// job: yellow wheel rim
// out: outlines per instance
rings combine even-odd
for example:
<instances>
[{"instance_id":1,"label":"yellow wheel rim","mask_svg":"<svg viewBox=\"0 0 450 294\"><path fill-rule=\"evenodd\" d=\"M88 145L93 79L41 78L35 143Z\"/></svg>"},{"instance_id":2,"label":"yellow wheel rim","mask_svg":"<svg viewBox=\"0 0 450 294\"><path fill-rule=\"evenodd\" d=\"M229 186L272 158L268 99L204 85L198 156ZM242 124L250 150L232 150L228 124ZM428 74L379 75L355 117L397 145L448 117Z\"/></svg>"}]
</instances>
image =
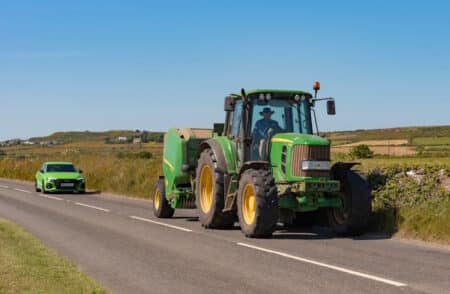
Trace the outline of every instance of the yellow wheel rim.
<instances>
[{"instance_id":1,"label":"yellow wheel rim","mask_svg":"<svg viewBox=\"0 0 450 294\"><path fill-rule=\"evenodd\" d=\"M157 188L155 193L154 198L153 200L155 209L158 210L160 206L160 200L161 202L160 196L160 192L158 188Z\"/></svg>"},{"instance_id":2,"label":"yellow wheel rim","mask_svg":"<svg viewBox=\"0 0 450 294\"><path fill-rule=\"evenodd\" d=\"M254 187L250 184L246 184L243 191L242 204L242 211L244 220L247 225L251 225L254 222L255 216L256 205Z\"/></svg>"},{"instance_id":3,"label":"yellow wheel rim","mask_svg":"<svg viewBox=\"0 0 450 294\"><path fill-rule=\"evenodd\" d=\"M201 208L204 213L208 213L210 210L212 205L213 199L213 193L214 189L213 178L211 169L208 165L204 165L201 170L200 177L199 186L199 190L200 196L199 194L200 204Z\"/></svg>"}]
</instances>

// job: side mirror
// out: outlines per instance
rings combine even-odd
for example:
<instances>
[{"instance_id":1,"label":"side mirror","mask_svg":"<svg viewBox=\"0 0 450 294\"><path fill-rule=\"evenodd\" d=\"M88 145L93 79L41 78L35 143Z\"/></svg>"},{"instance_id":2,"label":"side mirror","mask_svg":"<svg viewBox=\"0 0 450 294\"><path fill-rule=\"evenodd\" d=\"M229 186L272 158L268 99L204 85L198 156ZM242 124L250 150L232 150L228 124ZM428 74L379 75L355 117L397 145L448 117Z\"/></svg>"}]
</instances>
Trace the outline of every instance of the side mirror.
<instances>
[{"instance_id":1,"label":"side mirror","mask_svg":"<svg viewBox=\"0 0 450 294\"><path fill-rule=\"evenodd\" d=\"M38 172L43 173L44 173L46 172L42 169Z\"/></svg>"},{"instance_id":2,"label":"side mirror","mask_svg":"<svg viewBox=\"0 0 450 294\"><path fill-rule=\"evenodd\" d=\"M333 100L328 100L327 103L327 114L330 115L335 115L336 113L335 105L335 101Z\"/></svg>"},{"instance_id":3,"label":"side mirror","mask_svg":"<svg viewBox=\"0 0 450 294\"><path fill-rule=\"evenodd\" d=\"M225 112L233 112L234 110L234 101L232 97L229 96L225 97L225 99L224 108Z\"/></svg>"}]
</instances>

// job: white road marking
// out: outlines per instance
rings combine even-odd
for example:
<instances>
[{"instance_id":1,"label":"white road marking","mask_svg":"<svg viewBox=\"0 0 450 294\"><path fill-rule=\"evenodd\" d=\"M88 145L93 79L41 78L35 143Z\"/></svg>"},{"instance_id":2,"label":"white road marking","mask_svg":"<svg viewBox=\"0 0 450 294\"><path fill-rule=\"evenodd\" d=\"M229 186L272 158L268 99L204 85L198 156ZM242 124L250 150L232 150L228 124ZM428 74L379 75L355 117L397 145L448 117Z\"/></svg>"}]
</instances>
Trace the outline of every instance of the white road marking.
<instances>
[{"instance_id":1,"label":"white road marking","mask_svg":"<svg viewBox=\"0 0 450 294\"><path fill-rule=\"evenodd\" d=\"M52 196L41 194L36 194L37 196L50 199L54 200L58 200L60 201L64 199Z\"/></svg>"},{"instance_id":2,"label":"white road marking","mask_svg":"<svg viewBox=\"0 0 450 294\"><path fill-rule=\"evenodd\" d=\"M355 271L340 267L304 258L292 255L277 251L251 245L244 243L237 243L237 245L268 253L299 261L302 262L322 267L341 272L368 279L388 284L394 286L399 287L403 287L407 286L407 284L371 275Z\"/></svg>"},{"instance_id":3,"label":"white road marking","mask_svg":"<svg viewBox=\"0 0 450 294\"><path fill-rule=\"evenodd\" d=\"M106 209L99 207L86 204L77 202L75 202L75 205L81 206L94 209L106 212L110 212L110 210L108 209Z\"/></svg>"},{"instance_id":4,"label":"white road marking","mask_svg":"<svg viewBox=\"0 0 450 294\"><path fill-rule=\"evenodd\" d=\"M130 218L137 220L138 220L155 224L171 228L186 232L192 232L192 230L185 228L168 224L160 222L155 221L148 219L136 216L130 216Z\"/></svg>"},{"instance_id":5,"label":"white road marking","mask_svg":"<svg viewBox=\"0 0 450 294\"><path fill-rule=\"evenodd\" d=\"M3 188L8 189L9 187L8 186L0 185L0 188Z\"/></svg>"},{"instance_id":6,"label":"white road marking","mask_svg":"<svg viewBox=\"0 0 450 294\"><path fill-rule=\"evenodd\" d=\"M15 188L13 190L25 193L31 194L31 192L29 191Z\"/></svg>"}]
</instances>

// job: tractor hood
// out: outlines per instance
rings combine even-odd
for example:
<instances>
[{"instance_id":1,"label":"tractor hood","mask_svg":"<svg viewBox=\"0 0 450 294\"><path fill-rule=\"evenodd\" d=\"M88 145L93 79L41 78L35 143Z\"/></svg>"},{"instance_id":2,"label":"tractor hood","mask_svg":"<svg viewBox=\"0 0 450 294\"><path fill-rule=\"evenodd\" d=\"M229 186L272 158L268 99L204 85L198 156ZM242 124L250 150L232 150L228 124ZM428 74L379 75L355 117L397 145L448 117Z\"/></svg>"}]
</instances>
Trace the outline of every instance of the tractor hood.
<instances>
[{"instance_id":1,"label":"tractor hood","mask_svg":"<svg viewBox=\"0 0 450 294\"><path fill-rule=\"evenodd\" d=\"M278 134L273 137L271 141L273 143L286 143L289 145L312 145L325 146L330 144L330 141L326 139L319 136L309 134L293 133L281 133L283 134Z\"/></svg>"},{"instance_id":2,"label":"tractor hood","mask_svg":"<svg viewBox=\"0 0 450 294\"><path fill-rule=\"evenodd\" d=\"M62 179L75 179L84 178L80 173L76 172L49 172L45 174L46 179L47 178Z\"/></svg>"}]
</instances>

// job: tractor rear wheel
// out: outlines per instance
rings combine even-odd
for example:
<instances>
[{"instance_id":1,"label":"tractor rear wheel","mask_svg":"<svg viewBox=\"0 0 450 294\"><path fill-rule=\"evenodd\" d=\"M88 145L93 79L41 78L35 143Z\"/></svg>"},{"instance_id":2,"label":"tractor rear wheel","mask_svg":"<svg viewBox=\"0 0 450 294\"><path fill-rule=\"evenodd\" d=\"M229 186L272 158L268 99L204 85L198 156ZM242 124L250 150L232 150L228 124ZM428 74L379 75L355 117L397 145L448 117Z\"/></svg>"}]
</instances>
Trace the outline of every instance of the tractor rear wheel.
<instances>
[{"instance_id":1,"label":"tractor rear wheel","mask_svg":"<svg viewBox=\"0 0 450 294\"><path fill-rule=\"evenodd\" d=\"M371 191L369 183L364 176L352 170L338 171L334 174L334 178L340 181L341 185L341 194L342 208L330 208L327 212L330 225L337 234L355 236L362 234L366 228L371 212Z\"/></svg>"},{"instance_id":2,"label":"tractor rear wheel","mask_svg":"<svg viewBox=\"0 0 450 294\"><path fill-rule=\"evenodd\" d=\"M213 152L211 149L205 149L200 155L196 172L196 179L195 183L196 191L196 205L198 210L200 223L206 228L224 229L233 227L236 217L235 211L223 212L225 196L224 189L224 174L217 171L217 161Z\"/></svg>"},{"instance_id":3,"label":"tractor rear wheel","mask_svg":"<svg viewBox=\"0 0 450 294\"><path fill-rule=\"evenodd\" d=\"M264 170L249 169L242 174L239 184L238 198L237 203L239 223L241 227L241 231L248 237L253 238L265 238L270 237L275 230L279 215L278 200L277 191L274 179L270 171Z\"/></svg>"},{"instance_id":4,"label":"tractor rear wheel","mask_svg":"<svg viewBox=\"0 0 450 294\"><path fill-rule=\"evenodd\" d=\"M159 179L157 182L155 192L153 199L153 212L156 217L161 218L171 218L173 215L175 210L171 207L167 199L166 199L164 179Z\"/></svg>"}]
</instances>

